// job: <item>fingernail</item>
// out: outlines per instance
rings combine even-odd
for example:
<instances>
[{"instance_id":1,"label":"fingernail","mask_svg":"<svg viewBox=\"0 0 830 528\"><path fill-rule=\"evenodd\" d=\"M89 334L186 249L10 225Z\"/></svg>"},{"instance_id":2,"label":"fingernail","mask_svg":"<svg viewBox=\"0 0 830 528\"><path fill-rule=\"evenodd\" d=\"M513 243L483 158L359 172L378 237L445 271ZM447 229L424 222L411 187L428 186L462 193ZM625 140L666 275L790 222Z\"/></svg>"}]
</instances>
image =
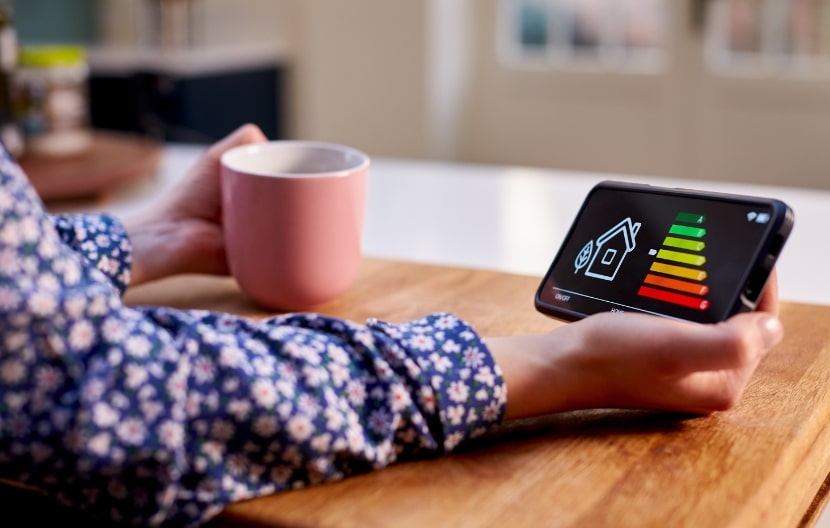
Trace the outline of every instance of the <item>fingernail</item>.
<instances>
[{"instance_id":1,"label":"fingernail","mask_svg":"<svg viewBox=\"0 0 830 528\"><path fill-rule=\"evenodd\" d=\"M761 334L764 343L767 348L774 346L782 340L784 333L783 327L780 321L777 317L770 315L766 315L757 319L757 324Z\"/></svg>"}]
</instances>

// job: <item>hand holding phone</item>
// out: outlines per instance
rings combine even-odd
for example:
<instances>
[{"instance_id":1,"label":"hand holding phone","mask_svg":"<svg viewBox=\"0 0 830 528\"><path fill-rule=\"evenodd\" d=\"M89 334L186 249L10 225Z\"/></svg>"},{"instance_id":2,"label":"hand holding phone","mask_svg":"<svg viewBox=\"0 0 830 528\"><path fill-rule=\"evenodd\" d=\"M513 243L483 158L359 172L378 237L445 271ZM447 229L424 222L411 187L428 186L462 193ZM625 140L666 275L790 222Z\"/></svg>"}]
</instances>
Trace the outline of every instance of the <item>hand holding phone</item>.
<instances>
[{"instance_id":1,"label":"hand holding phone","mask_svg":"<svg viewBox=\"0 0 830 528\"><path fill-rule=\"evenodd\" d=\"M591 190L536 293L535 306L542 313L569 321L577 320L598 312L639 312L703 323L720 322L737 313L754 309L793 226L794 214L784 202L775 199L667 188L608 181L600 183Z\"/></svg>"}]
</instances>

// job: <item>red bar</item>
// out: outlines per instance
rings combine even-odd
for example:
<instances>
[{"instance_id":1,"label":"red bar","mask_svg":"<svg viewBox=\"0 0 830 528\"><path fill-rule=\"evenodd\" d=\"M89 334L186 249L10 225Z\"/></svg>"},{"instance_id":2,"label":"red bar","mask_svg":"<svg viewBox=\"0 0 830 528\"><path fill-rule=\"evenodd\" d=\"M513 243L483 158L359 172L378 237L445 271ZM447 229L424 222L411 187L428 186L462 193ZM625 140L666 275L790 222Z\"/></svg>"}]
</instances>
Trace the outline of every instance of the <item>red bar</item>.
<instances>
[{"instance_id":1,"label":"red bar","mask_svg":"<svg viewBox=\"0 0 830 528\"><path fill-rule=\"evenodd\" d=\"M638 292L638 295L698 310L702 311L708 309L710 303L708 300L695 297L657 289L645 286L641 286Z\"/></svg>"}]
</instances>

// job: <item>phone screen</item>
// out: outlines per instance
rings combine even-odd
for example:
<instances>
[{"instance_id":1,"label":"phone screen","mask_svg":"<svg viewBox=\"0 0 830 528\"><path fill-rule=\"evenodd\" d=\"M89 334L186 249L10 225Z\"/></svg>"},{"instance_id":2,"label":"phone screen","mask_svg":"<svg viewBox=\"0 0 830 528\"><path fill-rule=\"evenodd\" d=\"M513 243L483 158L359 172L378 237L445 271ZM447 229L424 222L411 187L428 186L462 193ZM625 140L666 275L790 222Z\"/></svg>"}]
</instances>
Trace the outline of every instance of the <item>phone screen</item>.
<instances>
[{"instance_id":1,"label":"phone screen","mask_svg":"<svg viewBox=\"0 0 830 528\"><path fill-rule=\"evenodd\" d=\"M539 311L571 320L602 311L642 312L705 323L721 321L737 312L753 309L790 229L792 216L785 204L777 200L656 188L636 185L605 183L593 188L537 293L536 304Z\"/></svg>"}]
</instances>

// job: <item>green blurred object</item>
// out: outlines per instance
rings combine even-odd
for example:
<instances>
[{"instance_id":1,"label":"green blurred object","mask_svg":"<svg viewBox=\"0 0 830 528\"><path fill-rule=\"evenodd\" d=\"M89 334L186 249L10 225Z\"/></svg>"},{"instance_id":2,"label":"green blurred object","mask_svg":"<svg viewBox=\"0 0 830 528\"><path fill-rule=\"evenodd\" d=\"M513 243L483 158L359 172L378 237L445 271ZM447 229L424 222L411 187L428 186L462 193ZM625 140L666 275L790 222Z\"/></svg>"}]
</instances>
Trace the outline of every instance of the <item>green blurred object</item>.
<instances>
[{"instance_id":1,"label":"green blurred object","mask_svg":"<svg viewBox=\"0 0 830 528\"><path fill-rule=\"evenodd\" d=\"M50 67L71 66L86 63L86 52L84 48L80 46L68 46L44 45L42 46L25 46L21 47L19 55L19 67L25 67L46 68Z\"/></svg>"}]
</instances>

